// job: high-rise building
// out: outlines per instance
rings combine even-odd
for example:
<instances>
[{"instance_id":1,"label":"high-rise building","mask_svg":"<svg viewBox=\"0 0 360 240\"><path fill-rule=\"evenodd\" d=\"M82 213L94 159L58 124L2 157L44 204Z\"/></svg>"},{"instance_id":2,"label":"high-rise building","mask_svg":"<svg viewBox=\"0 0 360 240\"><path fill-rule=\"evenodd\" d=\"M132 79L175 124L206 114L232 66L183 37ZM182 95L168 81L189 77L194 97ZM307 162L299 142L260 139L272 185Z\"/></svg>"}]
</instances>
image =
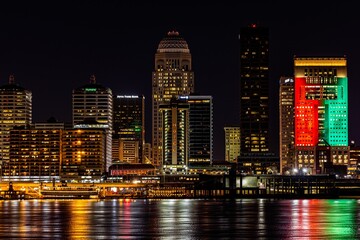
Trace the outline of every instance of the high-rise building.
<instances>
[{"instance_id":1,"label":"high-rise building","mask_svg":"<svg viewBox=\"0 0 360 240\"><path fill-rule=\"evenodd\" d=\"M118 139L119 156L117 160L125 161L131 163L143 163L144 154L143 150L145 142L145 97L141 95L115 95L113 101L113 140Z\"/></svg>"},{"instance_id":2,"label":"high-rise building","mask_svg":"<svg viewBox=\"0 0 360 240\"><path fill-rule=\"evenodd\" d=\"M180 96L179 98L186 101L189 105L188 119L189 123L189 167L204 166L202 167L211 166L213 159L213 105L212 96L200 95L190 95L188 96Z\"/></svg>"},{"instance_id":3,"label":"high-rise building","mask_svg":"<svg viewBox=\"0 0 360 240\"><path fill-rule=\"evenodd\" d=\"M226 126L225 128L224 126L225 138L225 161L236 163L237 159L240 155L240 127L236 126Z\"/></svg>"},{"instance_id":4,"label":"high-rise building","mask_svg":"<svg viewBox=\"0 0 360 240\"><path fill-rule=\"evenodd\" d=\"M293 77L280 77L279 102L279 132L280 136L279 138L280 144L279 142L280 162L280 174L291 174L296 165L295 163L294 146L294 85L294 81Z\"/></svg>"},{"instance_id":5,"label":"high-rise building","mask_svg":"<svg viewBox=\"0 0 360 240\"><path fill-rule=\"evenodd\" d=\"M348 129L348 91L347 62L346 57L298 57L294 56L295 90L295 152L297 168L301 168L312 174L321 173L331 173L336 166L347 165L349 160Z\"/></svg>"},{"instance_id":6,"label":"high-rise building","mask_svg":"<svg viewBox=\"0 0 360 240\"><path fill-rule=\"evenodd\" d=\"M73 108L73 126L79 128L98 128L100 127L106 129L106 145L105 170L107 171L112 161L112 139L113 117L113 98L111 89L96 83L95 75L92 75L90 79L90 83L78 88L73 90L72 98ZM85 126L89 120L91 126ZM95 120L98 124L93 124Z\"/></svg>"},{"instance_id":7,"label":"high-rise building","mask_svg":"<svg viewBox=\"0 0 360 240\"><path fill-rule=\"evenodd\" d=\"M8 166L10 158L10 130L15 126L24 126L29 125L32 121L32 92L22 87L15 83L13 75L10 75L8 84L2 85L0 88L0 169L0 175L8 176L11 174Z\"/></svg>"},{"instance_id":8,"label":"high-rise building","mask_svg":"<svg viewBox=\"0 0 360 240\"><path fill-rule=\"evenodd\" d=\"M194 92L194 78L192 68L192 60L189 48L187 42L175 31L170 31L159 43L155 57L154 70L152 74L152 132L153 164L159 168L163 160L162 154L163 152L163 142L162 135L163 137L162 118L159 109L160 104L169 104L171 99L179 95L189 95Z\"/></svg>"},{"instance_id":9,"label":"high-rise building","mask_svg":"<svg viewBox=\"0 0 360 240\"><path fill-rule=\"evenodd\" d=\"M179 173L187 173L189 165L188 163L189 155L189 123L188 118L189 104L185 101L173 98L171 102L167 104L162 104L159 106L159 110L162 115L163 141L163 150L162 157L163 155L162 170L166 173L174 174Z\"/></svg>"},{"instance_id":10,"label":"high-rise building","mask_svg":"<svg viewBox=\"0 0 360 240\"><path fill-rule=\"evenodd\" d=\"M241 153L264 153L269 152L269 32L267 28L258 26L255 24L251 24L250 26L241 28L240 35L240 108Z\"/></svg>"},{"instance_id":11,"label":"high-rise building","mask_svg":"<svg viewBox=\"0 0 360 240\"><path fill-rule=\"evenodd\" d=\"M255 24L250 24L249 26L241 28L240 33L240 111L240 156L238 160L239 171L257 174L271 172L279 172L279 159L274 153L270 152L269 145L269 52L269 31L267 27L259 26Z\"/></svg>"}]
</instances>

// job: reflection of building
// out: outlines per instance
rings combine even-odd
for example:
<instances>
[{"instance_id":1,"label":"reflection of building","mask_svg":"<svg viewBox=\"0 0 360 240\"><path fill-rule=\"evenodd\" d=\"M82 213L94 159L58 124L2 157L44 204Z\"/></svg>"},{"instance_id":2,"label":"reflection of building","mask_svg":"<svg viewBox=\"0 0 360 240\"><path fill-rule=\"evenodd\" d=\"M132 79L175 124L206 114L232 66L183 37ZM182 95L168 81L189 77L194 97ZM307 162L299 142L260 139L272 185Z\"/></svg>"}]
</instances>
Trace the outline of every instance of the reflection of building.
<instances>
[{"instance_id":1,"label":"reflection of building","mask_svg":"<svg viewBox=\"0 0 360 240\"><path fill-rule=\"evenodd\" d=\"M159 106L159 110L162 114L163 142L163 150L162 157L163 155L162 169L167 173L186 173L188 168L188 154L189 156L188 147L188 143L189 139L188 132L188 119L189 104L185 101L173 99L169 104L164 104Z\"/></svg>"},{"instance_id":2,"label":"reflection of building","mask_svg":"<svg viewBox=\"0 0 360 240\"><path fill-rule=\"evenodd\" d=\"M106 143L105 147L106 151L105 163L105 171L110 166L112 159L112 126L113 122L112 118L113 112L113 104L112 93L111 89L104 87L101 85L96 83L95 76L91 75L90 83L78 88L74 89L72 97L73 101L73 126L78 125L79 128L86 128L84 121L91 120L91 122L96 121L99 126L103 127L106 131ZM95 125L90 128L96 127Z\"/></svg>"},{"instance_id":3,"label":"reflection of building","mask_svg":"<svg viewBox=\"0 0 360 240\"><path fill-rule=\"evenodd\" d=\"M240 156L240 128L237 126L226 126L225 128L224 126L225 138L225 161L232 162L236 162L238 157Z\"/></svg>"},{"instance_id":4,"label":"reflection of building","mask_svg":"<svg viewBox=\"0 0 360 240\"><path fill-rule=\"evenodd\" d=\"M144 106L145 108L144 100L145 100L144 96L130 95L118 95L114 96L113 105L113 128L114 132L113 137L113 142L116 138L119 140L115 142L119 145L112 144L116 148L120 149L117 158L113 157L114 161L115 160L125 161L131 163L139 163L143 162L143 152L145 136L145 114Z\"/></svg>"},{"instance_id":5,"label":"reflection of building","mask_svg":"<svg viewBox=\"0 0 360 240\"><path fill-rule=\"evenodd\" d=\"M189 105L188 119L189 123L189 167L198 166L210 166L212 163L213 131L213 111L212 96L196 95L191 95L189 96L180 96L180 99L186 101Z\"/></svg>"},{"instance_id":6,"label":"reflection of building","mask_svg":"<svg viewBox=\"0 0 360 240\"><path fill-rule=\"evenodd\" d=\"M11 175L8 164L10 159L9 157L10 145L9 146L10 140L10 130L15 126L22 126L29 125L32 120L32 95L31 91L27 90L19 85L15 84L14 77L12 74L9 78L9 83L0 87L0 166L1 170L0 174L6 176Z\"/></svg>"},{"instance_id":7,"label":"reflection of building","mask_svg":"<svg viewBox=\"0 0 360 240\"><path fill-rule=\"evenodd\" d=\"M279 131L280 136L279 138L280 142L279 146L280 158L280 173L287 174L291 173L292 169L294 169L296 165L295 163L294 148L294 81L292 77L280 77L279 104L279 124L280 122Z\"/></svg>"},{"instance_id":8,"label":"reflection of building","mask_svg":"<svg viewBox=\"0 0 360 240\"><path fill-rule=\"evenodd\" d=\"M320 173L329 173L336 172L339 167L348 165L349 161L348 130L348 92L347 63L345 57L294 57L295 86L295 154L297 167L307 169L311 174Z\"/></svg>"},{"instance_id":9,"label":"reflection of building","mask_svg":"<svg viewBox=\"0 0 360 240\"><path fill-rule=\"evenodd\" d=\"M152 132L153 164L158 167L160 166L163 159L161 154L165 151L162 148L163 144L162 135L163 137L162 118L159 109L160 104L167 104L170 102L171 98L180 95L188 95L194 92L194 81L192 69L192 61L190 51L187 42L175 31L170 31L160 42L155 57L155 64L152 76Z\"/></svg>"}]
</instances>

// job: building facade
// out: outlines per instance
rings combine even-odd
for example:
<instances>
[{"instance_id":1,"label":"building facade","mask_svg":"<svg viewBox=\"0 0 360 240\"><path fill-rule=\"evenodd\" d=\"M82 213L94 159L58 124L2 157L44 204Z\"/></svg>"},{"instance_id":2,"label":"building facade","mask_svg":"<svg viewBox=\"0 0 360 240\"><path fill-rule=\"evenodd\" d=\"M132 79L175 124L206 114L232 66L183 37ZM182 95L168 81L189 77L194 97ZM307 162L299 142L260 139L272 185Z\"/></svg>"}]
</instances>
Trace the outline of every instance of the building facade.
<instances>
[{"instance_id":1,"label":"building facade","mask_svg":"<svg viewBox=\"0 0 360 240\"><path fill-rule=\"evenodd\" d=\"M95 75L90 76L90 83L80 87L73 90L72 97L72 118L73 118L72 122L74 127L78 124L77 128L87 128L83 125L88 121L93 125L95 120L99 125L96 127L102 126L106 131L106 145L105 170L107 171L112 162L112 142L113 120L113 98L111 89L96 83Z\"/></svg>"},{"instance_id":2,"label":"building facade","mask_svg":"<svg viewBox=\"0 0 360 240\"><path fill-rule=\"evenodd\" d=\"M212 96L200 95L190 95L188 96L181 96L178 98L185 100L189 105L188 119L189 123L189 167L202 166L206 167L211 165L213 160L213 105Z\"/></svg>"},{"instance_id":3,"label":"building facade","mask_svg":"<svg viewBox=\"0 0 360 240\"><path fill-rule=\"evenodd\" d=\"M251 24L250 26L241 28L240 35L240 123L241 153L264 153L269 152L269 34L268 29L264 27L260 27L255 24Z\"/></svg>"},{"instance_id":4,"label":"building facade","mask_svg":"<svg viewBox=\"0 0 360 240\"><path fill-rule=\"evenodd\" d=\"M168 104L163 104L159 106L160 113L162 114L162 119L163 137L162 135L163 143L163 151L162 155L163 157L163 161L161 167L164 173L169 174L184 174L188 172L189 162L189 122L188 120L189 104L184 101L173 98L173 100Z\"/></svg>"},{"instance_id":5,"label":"building facade","mask_svg":"<svg viewBox=\"0 0 360 240\"><path fill-rule=\"evenodd\" d=\"M237 160L240 155L240 127L236 126L226 126L225 128L224 126L225 140L225 161L233 163L236 163Z\"/></svg>"},{"instance_id":6,"label":"building facade","mask_svg":"<svg viewBox=\"0 0 360 240\"><path fill-rule=\"evenodd\" d=\"M291 174L291 172L296 166L295 162L294 147L294 139L295 135L294 130L294 81L293 77L280 77L279 102L279 138L280 144L279 142L280 164L280 174Z\"/></svg>"},{"instance_id":7,"label":"building facade","mask_svg":"<svg viewBox=\"0 0 360 240\"><path fill-rule=\"evenodd\" d=\"M144 155L143 151L145 142L145 97L142 95L115 95L113 101L113 140L118 139L119 157L117 160L129 162L134 163L143 163Z\"/></svg>"},{"instance_id":8,"label":"building facade","mask_svg":"<svg viewBox=\"0 0 360 240\"><path fill-rule=\"evenodd\" d=\"M349 162L348 123L348 91L347 62L346 57L296 57L295 55L294 60L295 86L295 153L297 168L305 169L311 174L324 173L331 173L338 166L347 166Z\"/></svg>"},{"instance_id":9,"label":"building facade","mask_svg":"<svg viewBox=\"0 0 360 240\"><path fill-rule=\"evenodd\" d=\"M152 162L156 167L160 167L164 159L162 155L163 151L163 128L162 117L159 111L159 106L162 104L168 104L172 98L181 95L189 95L194 92L194 75L192 69L192 60L189 48L187 42L175 31L170 31L159 43L155 57L154 70L152 74L152 150L153 148Z\"/></svg>"},{"instance_id":10,"label":"building facade","mask_svg":"<svg viewBox=\"0 0 360 240\"><path fill-rule=\"evenodd\" d=\"M0 88L0 168L1 176L10 176L11 174L9 166L10 162L10 132L13 127L18 126L25 126L31 124L32 120L32 92L22 87L15 83L14 76L10 74L8 84L2 85Z\"/></svg>"}]
</instances>

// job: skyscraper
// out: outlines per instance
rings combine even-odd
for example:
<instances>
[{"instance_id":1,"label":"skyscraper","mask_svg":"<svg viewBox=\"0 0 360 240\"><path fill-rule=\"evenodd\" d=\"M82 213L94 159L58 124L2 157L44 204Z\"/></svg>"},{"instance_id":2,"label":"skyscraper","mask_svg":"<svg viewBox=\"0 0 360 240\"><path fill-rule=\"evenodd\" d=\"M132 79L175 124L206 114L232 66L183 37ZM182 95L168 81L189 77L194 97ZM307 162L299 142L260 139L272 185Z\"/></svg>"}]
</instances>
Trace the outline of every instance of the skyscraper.
<instances>
[{"instance_id":1,"label":"skyscraper","mask_svg":"<svg viewBox=\"0 0 360 240\"><path fill-rule=\"evenodd\" d=\"M125 158L128 158L128 162L137 163L143 163L144 154L143 150L145 142L145 97L141 95L115 95L113 102L113 125L114 133L113 138L119 139L118 143L121 149L127 146L131 148L129 151L120 151L119 156L120 160L124 160L126 153L134 153L129 155Z\"/></svg>"},{"instance_id":2,"label":"skyscraper","mask_svg":"<svg viewBox=\"0 0 360 240\"><path fill-rule=\"evenodd\" d=\"M269 147L269 32L268 28L252 24L247 27L241 28L240 35L240 127L240 148L241 146L240 156L238 159L238 166L241 171L257 174L278 171L279 165L279 161L278 157L274 157L274 153L270 152Z\"/></svg>"},{"instance_id":3,"label":"skyscraper","mask_svg":"<svg viewBox=\"0 0 360 240\"><path fill-rule=\"evenodd\" d=\"M2 85L0 88L0 165L1 169L0 175L8 176L11 175L10 171L8 167L10 156L9 157L10 145L10 130L15 126L24 126L29 125L32 121L32 92L22 87L15 83L14 76L10 75L8 84Z\"/></svg>"},{"instance_id":4,"label":"skyscraper","mask_svg":"<svg viewBox=\"0 0 360 240\"><path fill-rule=\"evenodd\" d=\"M189 95L194 92L194 79L192 69L192 61L190 51L187 42L182 38L178 32L174 31L170 31L159 43L155 58L154 70L152 74L152 137L153 159L153 164L158 167L160 167L162 160L163 144L162 135L163 137L162 118L159 109L160 104L169 104L171 99L179 95Z\"/></svg>"},{"instance_id":5,"label":"skyscraper","mask_svg":"<svg viewBox=\"0 0 360 240\"><path fill-rule=\"evenodd\" d=\"M294 60L295 86L295 150L297 167L305 170L313 174L318 173L330 173L336 166L348 164L349 158L348 133L348 91L347 62L346 57L296 57L295 55Z\"/></svg>"},{"instance_id":6,"label":"skyscraper","mask_svg":"<svg viewBox=\"0 0 360 240\"><path fill-rule=\"evenodd\" d=\"M95 75L92 75L90 79L90 83L78 88L74 89L72 94L73 112L73 126L77 128L81 128L83 129L87 127L92 128L104 128L106 131L106 143L105 150L106 148L105 166L106 172L112 161L112 138L113 116L113 100L112 93L111 89L96 83ZM95 120L98 124L93 124Z\"/></svg>"},{"instance_id":7,"label":"skyscraper","mask_svg":"<svg viewBox=\"0 0 360 240\"><path fill-rule=\"evenodd\" d=\"M279 125L280 142L279 146L280 158L280 173L285 174L290 174L292 170L296 166L295 162L294 147L294 88L294 81L293 77L280 77L279 102Z\"/></svg>"},{"instance_id":8,"label":"skyscraper","mask_svg":"<svg viewBox=\"0 0 360 240\"><path fill-rule=\"evenodd\" d=\"M189 105L185 100L174 98L167 104L162 104L159 106L159 110L162 115L163 141L163 150L162 157L163 155L162 170L166 173L174 174L181 173L187 173L189 165L188 161L189 159L189 124L188 117Z\"/></svg>"},{"instance_id":9,"label":"skyscraper","mask_svg":"<svg viewBox=\"0 0 360 240\"><path fill-rule=\"evenodd\" d=\"M186 101L189 105L188 117L189 125L189 167L203 166L205 167L211 165L213 160L213 107L212 96L198 95L190 95L188 96L180 96L180 98Z\"/></svg>"},{"instance_id":10,"label":"skyscraper","mask_svg":"<svg viewBox=\"0 0 360 240\"><path fill-rule=\"evenodd\" d=\"M258 26L255 24L251 24L250 26L241 28L240 35L240 107L240 123L241 153L262 153L269 152L269 34L267 28Z\"/></svg>"}]
</instances>

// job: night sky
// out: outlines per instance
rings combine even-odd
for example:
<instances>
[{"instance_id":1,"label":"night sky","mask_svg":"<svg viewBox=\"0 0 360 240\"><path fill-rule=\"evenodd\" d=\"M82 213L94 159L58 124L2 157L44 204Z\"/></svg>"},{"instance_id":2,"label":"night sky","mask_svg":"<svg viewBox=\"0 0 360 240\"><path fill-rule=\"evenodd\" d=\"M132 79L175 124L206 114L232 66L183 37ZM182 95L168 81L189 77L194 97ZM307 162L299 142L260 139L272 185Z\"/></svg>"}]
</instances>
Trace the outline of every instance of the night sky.
<instances>
[{"instance_id":1,"label":"night sky","mask_svg":"<svg viewBox=\"0 0 360 240\"><path fill-rule=\"evenodd\" d=\"M95 74L97 82L112 89L113 94L143 94L146 98L146 120L147 142L151 142L151 85L154 57L158 44L168 31L176 29L187 42L192 56L195 81L195 92L213 96L214 110L214 160L224 159L224 137L223 126L239 124L239 43L238 36L241 27L254 23L268 27L270 32L270 94L271 148L278 156L278 92L280 76L291 76L293 72L293 56L346 56L348 60L349 94L349 139L360 143L360 113L359 109L360 97L358 91L360 87L360 38L358 33L360 17L355 1L214 1L219 3L190 1L38 1L0 1L0 85L7 84L9 74L14 74L16 82L33 92L33 122L45 121L52 116L60 121L71 122L71 97L73 89L89 83L90 74Z\"/></svg>"}]
</instances>

